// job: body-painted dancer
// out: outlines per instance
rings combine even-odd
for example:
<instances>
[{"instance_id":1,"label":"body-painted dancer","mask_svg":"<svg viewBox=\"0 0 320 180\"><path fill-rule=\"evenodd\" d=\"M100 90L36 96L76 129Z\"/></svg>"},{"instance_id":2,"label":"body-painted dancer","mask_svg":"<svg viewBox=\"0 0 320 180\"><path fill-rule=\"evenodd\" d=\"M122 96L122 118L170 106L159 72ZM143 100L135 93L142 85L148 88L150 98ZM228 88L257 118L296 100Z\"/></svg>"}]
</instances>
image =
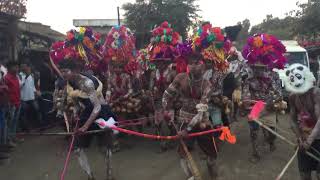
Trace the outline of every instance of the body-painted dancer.
<instances>
[{"instance_id":1,"label":"body-painted dancer","mask_svg":"<svg viewBox=\"0 0 320 180\"><path fill-rule=\"evenodd\" d=\"M178 74L166 90L163 96L163 107L166 109L172 105L179 94L182 102L182 107L179 112L179 129L178 130L180 135L184 136L189 133L208 130L212 128L212 124L209 120L208 112L208 101L212 87L210 82L204 79L203 76L205 66L201 60L201 56L197 55L189 55L188 61L189 73L182 73ZM196 140L201 149L207 156L207 164L210 176L214 179L217 175L217 167L216 163L217 153L213 142L212 135L206 135L191 139L186 140L186 141L190 149ZM190 179L194 178L191 172L190 165L186 158L186 153L181 145L178 147L178 152L180 156L180 163L189 180Z\"/></svg>"}]
</instances>

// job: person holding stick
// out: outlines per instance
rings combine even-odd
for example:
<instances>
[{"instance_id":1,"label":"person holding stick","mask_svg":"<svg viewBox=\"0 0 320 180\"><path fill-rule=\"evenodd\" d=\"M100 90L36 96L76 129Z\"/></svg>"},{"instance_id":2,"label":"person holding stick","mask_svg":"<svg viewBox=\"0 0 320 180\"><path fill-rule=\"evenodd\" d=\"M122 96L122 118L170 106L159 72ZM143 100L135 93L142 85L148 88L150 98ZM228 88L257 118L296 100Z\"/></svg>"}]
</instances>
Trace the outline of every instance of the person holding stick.
<instances>
[{"instance_id":1,"label":"person holding stick","mask_svg":"<svg viewBox=\"0 0 320 180\"><path fill-rule=\"evenodd\" d=\"M189 73L181 73L176 76L174 80L164 92L162 102L164 109L168 110L173 104L179 94L183 103L183 105L179 112L179 126L174 126L181 129L177 129L178 133L181 137L185 137L188 133L209 130L213 127L209 119L208 108L208 101L212 87L210 82L202 77L205 69L205 65L201 60L201 55L199 54L188 55L188 63ZM208 134L209 135L200 136L194 139L184 140L189 148L186 148L185 144L181 143L178 149L178 152L181 158L180 163L182 168L189 179L196 178L197 172L193 162L188 161L190 158L186 155L190 154L186 150L190 150L195 139L197 141L201 149L207 156L207 164L209 173L212 179L217 178L217 166L216 161L217 155L217 151L214 144L212 135Z\"/></svg>"},{"instance_id":2,"label":"person holding stick","mask_svg":"<svg viewBox=\"0 0 320 180\"><path fill-rule=\"evenodd\" d=\"M320 178L320 165L318 161L307 154L308 152L319 158L320 144L320 89L314 85L316 80L313 74L308 67L300 64L293 64L286 69L277 71L279 73L280 77L284 83L286 90L290 92L289 101L290 111L291 127L297 138L299 148L298 155L298 165L300 173L301 180L312 180L311 171L317 171L317 178Z\"/></svg>"},{"instance_id":3,"label":"person holding stick","mask_svg":"<svg viewBox=\"0 0 320 180\"><path fill-rule=\"evenodd\" d=\"M242 74L242 108L246 110L250 110L256 101L264 101L266 104L266 111L263 111L262 117L260 121L269 128L273 130L276 130L278 118L278 112L282 111L286 103L282 99L282 95L281 82L278 76L279 75L271 70L275 68L283 70L286 59L282 54L286 51L282 43L274 36L267 34L258 34L249 38L246 45L243 49L242 53L244 58L247 59L246 66L242 71L247 72ZM250 132L250 138L252 146L252 155L249 160L253 163L256 163L260 161L261 156L258 147L258 138L260 125L253 121L248 121ZM265 129L262 129L265 141L269 146L271 152L275 151L276 147L275 144L276 136Z\"/></svg>"},{"instance_id":4,"label":"person holding stick","mask_svg":"<svg viewBox=\"0 0 320 180\"><path fill-rule=\"evenodd\" d=\"M115 115L111 111L110 107L106 104L102 94L102 84L99 79L94 76L83 73L78 73L76 63L74 58L73 60L64 60L59 63L59 66L63 77L67 82L68 90L67 89L68 97L73 99L73 100L78 102L77 104L81 103L82 105L81 111L79 111L79 126L78 133L84 133L89 130L95 130L99 129L98 125L95 122L96 120L101 118L107 120L111 117L116 119ZM89 146L93 135L85 135L81 136L77 136L75 143L75 151L78 157L79 162L84 171L87 173L90 180L94 179L92 171L90 167L85 153L83 149ZM112 146L112 132L111 130L99 135L105 138L106 146L106 157L110 157ZM113 177L106 177L110 179Z\"/></svg>"}]
</instances>

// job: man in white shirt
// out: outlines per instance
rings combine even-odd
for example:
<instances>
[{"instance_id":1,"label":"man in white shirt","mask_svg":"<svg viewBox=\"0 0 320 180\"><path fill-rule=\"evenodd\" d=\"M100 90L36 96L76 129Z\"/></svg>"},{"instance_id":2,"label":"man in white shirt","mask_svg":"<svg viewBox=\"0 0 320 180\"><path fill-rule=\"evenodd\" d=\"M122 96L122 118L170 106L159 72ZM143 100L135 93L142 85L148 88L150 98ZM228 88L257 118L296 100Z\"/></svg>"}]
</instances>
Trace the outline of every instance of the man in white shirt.
<instances>
[{"instance_id":1,"label":"man in white shirt","mask_svg":"<svg viewBox=\"0 0 320 180\"><path fill-rule=\"evenodd\" d=\"M31 68L29 64L27 63L22 63L21 66L21 71L19 75L21 82L21 94L22 114L21 119L22 124L21 128L25 130L29 130L30 126L32 123L27 120L29 119L31 114L37 114L35 115L37 126L39 123L40 118L39 115L39 107L37 102L35 99L36 90L35 85L33 74L31 72ZM31 109L34 113L28 113Z\"/></svg>"}]
</instances>

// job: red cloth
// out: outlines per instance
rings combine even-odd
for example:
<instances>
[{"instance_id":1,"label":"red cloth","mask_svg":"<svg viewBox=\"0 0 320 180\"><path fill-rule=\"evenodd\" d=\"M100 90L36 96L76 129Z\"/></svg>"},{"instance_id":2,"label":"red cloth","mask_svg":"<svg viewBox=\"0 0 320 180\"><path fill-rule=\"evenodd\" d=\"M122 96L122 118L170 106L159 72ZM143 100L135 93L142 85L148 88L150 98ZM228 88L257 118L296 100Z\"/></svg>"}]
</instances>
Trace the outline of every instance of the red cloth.
<instances>
[{"instance_id":1,"label":"red cloth","mask_svg":"<svg viewBox=\"0 0 320 180\"><path fill-rule=\"evenodd\" d=\"M182 57L178 57L176 60L176 69L177 73L180 73L187 72L187 66L188 66L186 62L188 61Z\"/></svg>"},{"instance_id":2,"label":"red cloth","mask_svg":"<svg viewBox=\"0 0 320 180\"><path fill-rule=\"evenodd\" d=\"M20 104L20 87L19 80L16 74L12 74L8 72L5 76L4 79L5 83L8 87L8 91L9 99L10 104L15 105L17 108Z\"/></svg>"}]
</instances>

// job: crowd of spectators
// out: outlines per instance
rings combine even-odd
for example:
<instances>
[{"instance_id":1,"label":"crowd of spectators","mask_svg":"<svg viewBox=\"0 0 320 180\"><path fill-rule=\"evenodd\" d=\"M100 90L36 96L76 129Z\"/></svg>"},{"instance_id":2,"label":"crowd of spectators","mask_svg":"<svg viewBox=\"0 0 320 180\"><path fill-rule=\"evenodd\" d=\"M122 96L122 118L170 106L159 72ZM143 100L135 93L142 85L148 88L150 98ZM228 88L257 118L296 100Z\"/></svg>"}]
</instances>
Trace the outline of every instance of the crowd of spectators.
<instances>
[{"instance_id":1,"label":"crowd of spectators","mask_svg":"<svg viewBox=\"0 0 320 180\"><path fill-rule=\"evenodd\" d=\"M5 64L0 63L0 161L10 158L10 153L25 140L19 135L19 132L41 131L51 123L50 120L49 113L52 107L52 93L54 89L54 76L51 69L47 63L43 63L41 67L39 67L37 72L28 61L24 61L20 63L14 61L10 61Z\"/></svg>"}]
</instances>

